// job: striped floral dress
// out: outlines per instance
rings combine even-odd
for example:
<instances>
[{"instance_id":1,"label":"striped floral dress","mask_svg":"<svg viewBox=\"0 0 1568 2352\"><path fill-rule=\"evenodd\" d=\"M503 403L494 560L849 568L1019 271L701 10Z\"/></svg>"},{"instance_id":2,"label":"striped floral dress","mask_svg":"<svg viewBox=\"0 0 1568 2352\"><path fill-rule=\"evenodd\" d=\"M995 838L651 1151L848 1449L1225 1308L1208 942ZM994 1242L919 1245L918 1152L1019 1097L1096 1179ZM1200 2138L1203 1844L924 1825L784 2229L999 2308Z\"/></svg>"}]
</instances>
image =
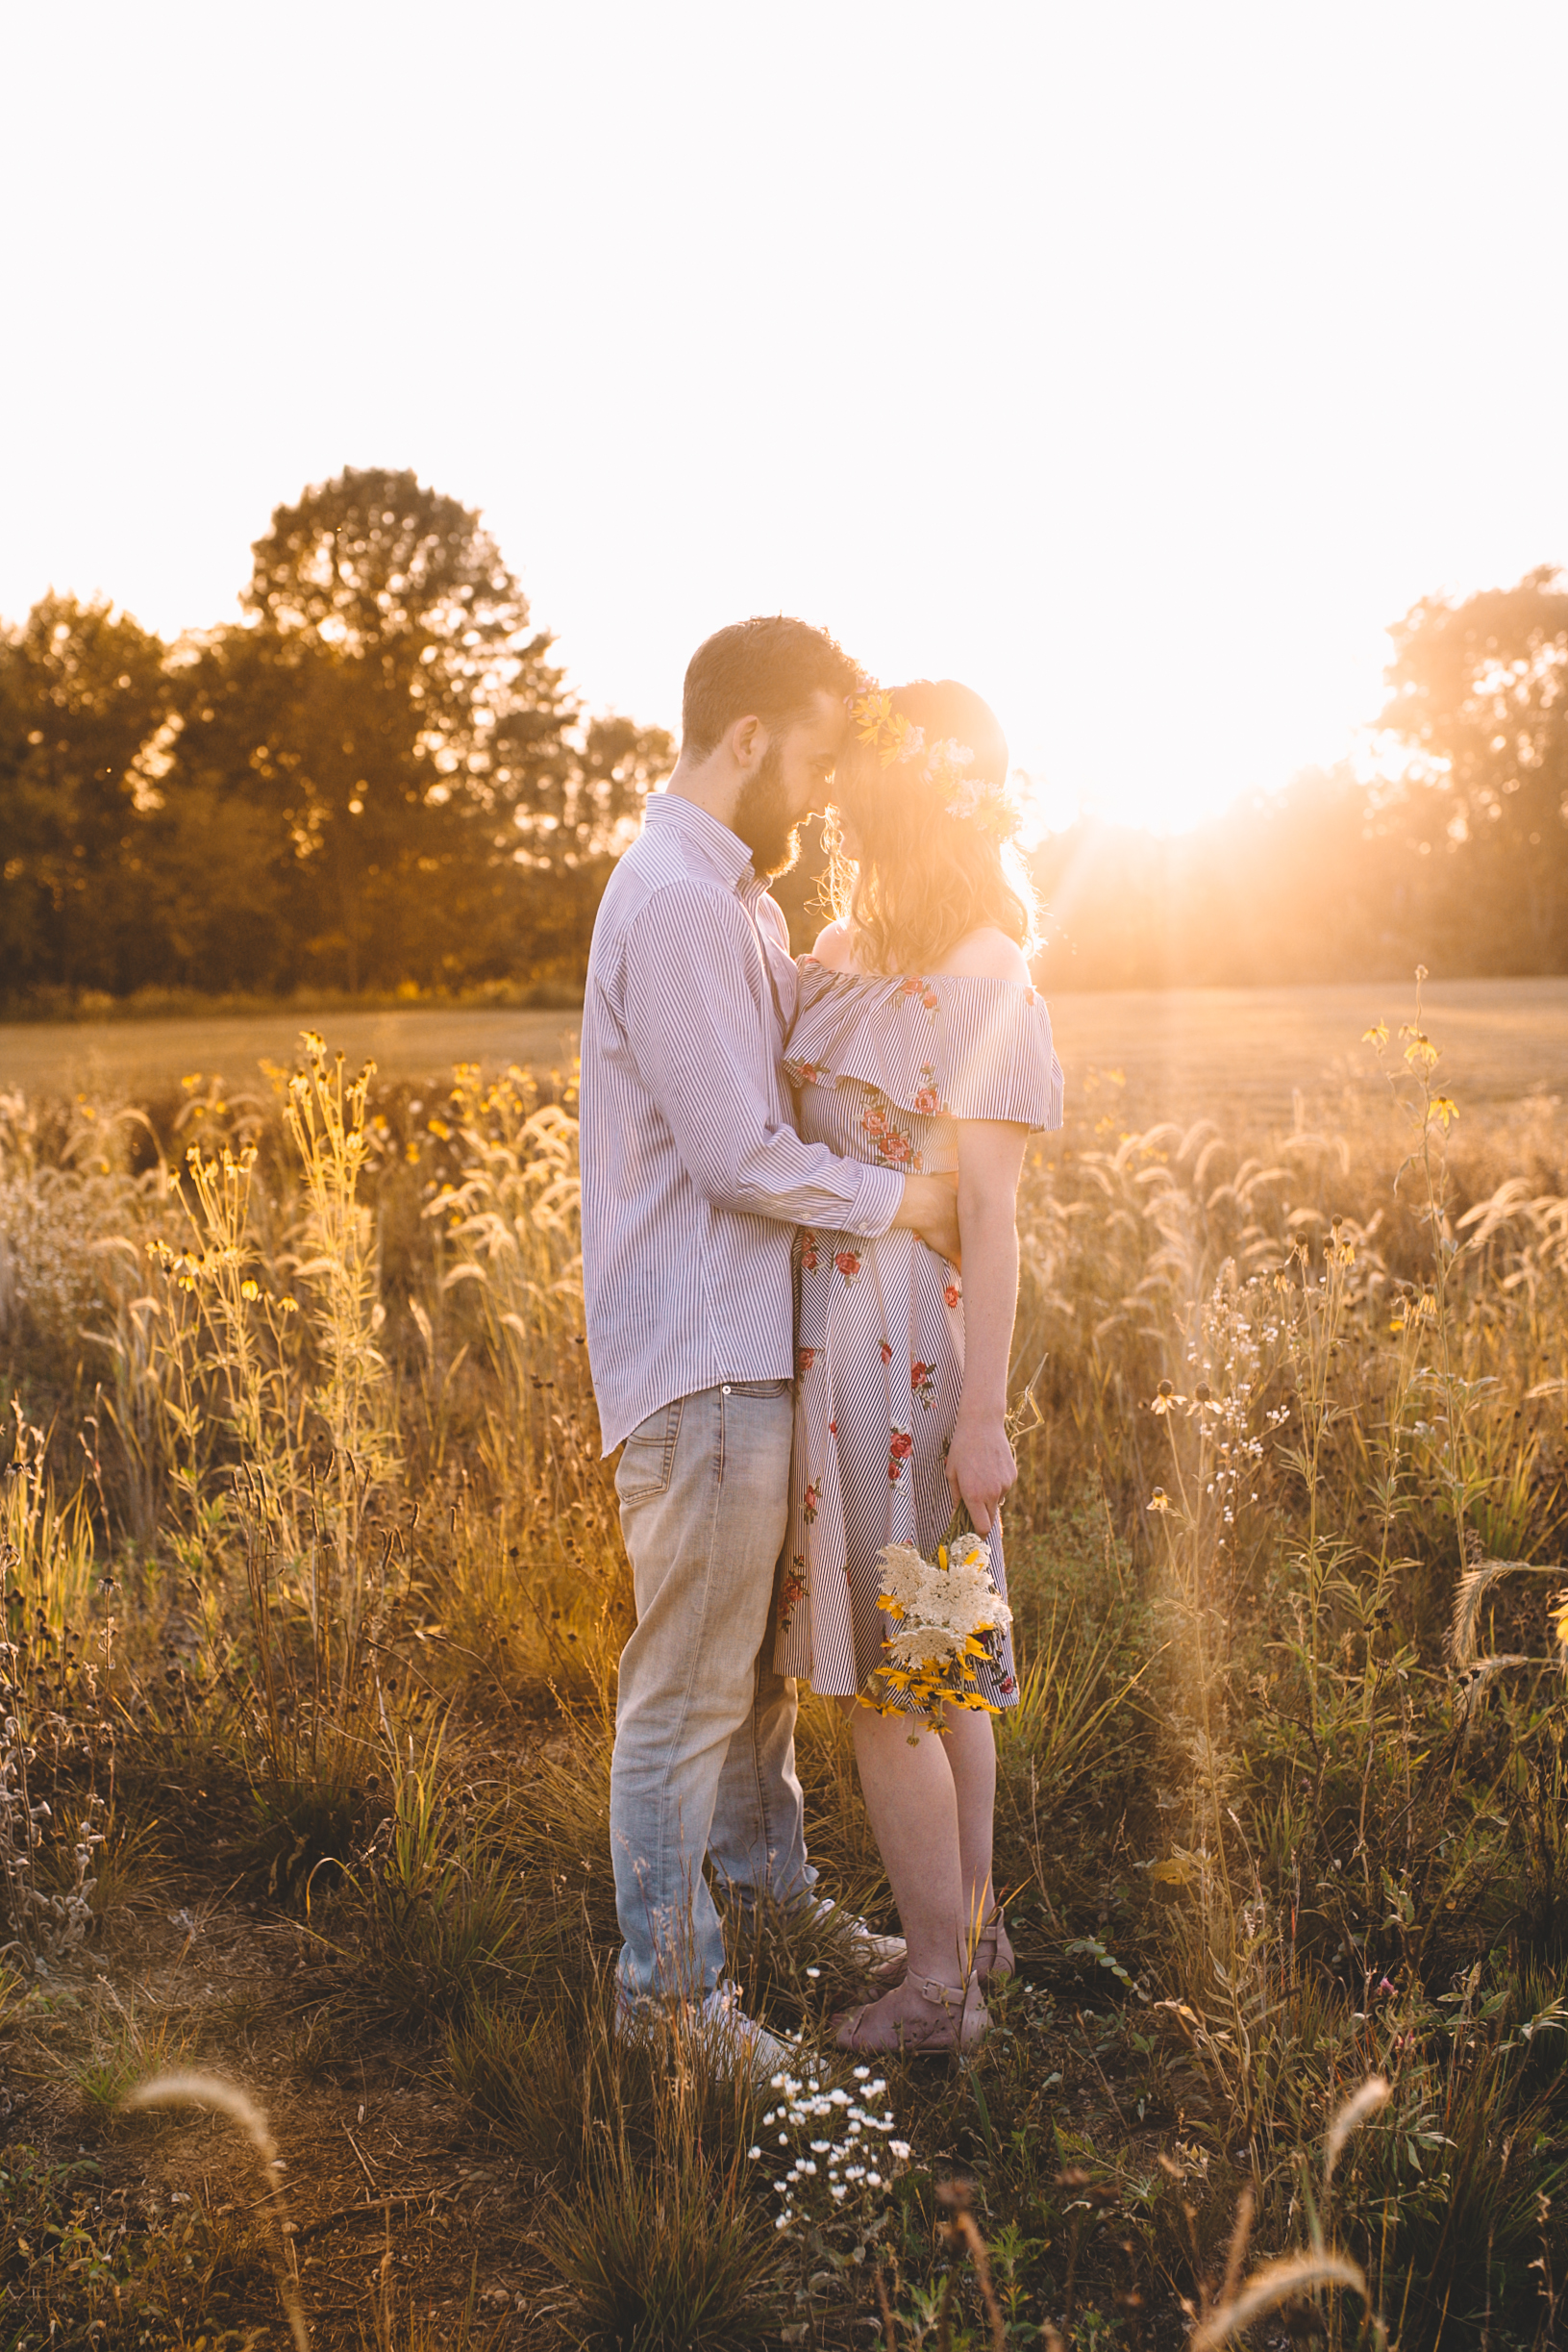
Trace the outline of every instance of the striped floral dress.
<instances>
[{"instance_id":1,"label":"striped floral dress","mask_svg":"<svg viewBox=\"0 0 1568 2352\"><path fill-rule=\"evenodd\" d=\"M799 1236L798 1370L789 1523L777 1606L776 1671L809 1680L819 1693L852 1696L880 1661L885 1617L877 1605L884 1547L908 1541L932 1557L952 1517L943 1459L961 1393L964 1343L961 1283L956 1270L907 1231L873 1241L836 1232L803 1230ZM795 1092L801 1136L845 1156L920 1173L956 1171L958 1119L1008 1120L1041 1129L1061 1125L1062 1083L1044 1000L1022 983L965 977L892 977L834 972L807 957L784 1069ZM991 1634L978 1687L997 1708L1017 1703L1011 1641ZM1005 1593L1000 1521L992 1535L992 1574Z\"/></svg>"}]
</instances>

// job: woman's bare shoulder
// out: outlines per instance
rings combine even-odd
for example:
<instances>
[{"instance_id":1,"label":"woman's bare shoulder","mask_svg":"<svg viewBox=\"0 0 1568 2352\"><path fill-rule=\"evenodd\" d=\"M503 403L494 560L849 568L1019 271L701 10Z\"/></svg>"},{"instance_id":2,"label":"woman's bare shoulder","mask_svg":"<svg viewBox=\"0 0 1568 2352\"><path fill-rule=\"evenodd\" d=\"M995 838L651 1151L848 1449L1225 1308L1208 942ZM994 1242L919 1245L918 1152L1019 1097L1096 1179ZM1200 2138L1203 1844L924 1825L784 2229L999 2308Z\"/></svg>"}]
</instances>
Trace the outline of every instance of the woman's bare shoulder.
<instances>
[{"instance_id":1,"label":"woman's bare shoulder","mask_svg":"<svg viewBox=\"0 0 1568 2352\"><path fill-rule=\"evenodd\" d=\"M810 952L812 959L827 968L838 971L848 971L854 966L854 946L852 929L846 921L839 920L829 924L820 932Z\"/></svg>"},{"instance_id":2,"label":"woman's bare shoulder","mask_svg":"<svg viewBox=\"0 0 1568 2352\"><path fill-rule=\"evenodd\" d=\"M969 977L1009 981L1028 986L1032 982L1029 964L1017 943L998 927L988 926L976 931L958 943L932 971L933 977Z\"/></svg>"}]
</instances>

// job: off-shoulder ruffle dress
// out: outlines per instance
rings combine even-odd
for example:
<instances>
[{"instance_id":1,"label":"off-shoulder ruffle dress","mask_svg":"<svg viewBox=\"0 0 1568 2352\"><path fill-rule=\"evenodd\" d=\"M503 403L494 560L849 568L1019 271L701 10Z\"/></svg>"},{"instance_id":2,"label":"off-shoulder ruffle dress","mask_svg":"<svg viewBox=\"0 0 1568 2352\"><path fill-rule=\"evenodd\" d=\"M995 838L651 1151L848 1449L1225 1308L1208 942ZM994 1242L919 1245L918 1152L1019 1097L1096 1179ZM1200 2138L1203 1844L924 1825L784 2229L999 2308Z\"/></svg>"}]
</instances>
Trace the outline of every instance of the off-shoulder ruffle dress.
<instances>
[{"instance_id":1,"label":"off-shoulder ruffle dress","mask_svg":"<svg viewBox=\"0 0 1568 2352\"><path fill-rule=\"evenodd\" d=\"M837 1232L802 1230L798 1242L800 1314L790 1518L777 1605L776 1671L809 1680L819 1693L852 1696L882 1659L885 1615L878 1609L883 1548L907 1541L932 1557L952 1517L943 1459L961 1393L964 1349L961 1282L956 1270L907 1231L873 1241ZM796 1094L800 1134L842 1156L921 1173L956 1171L958 1119L1005 1120L1043 1129L1062 1124L1062 1079L1043 998L1021 983L960 977L892 977L834 972L807 957L784 1069ZM996 1708L1016 1704L1017 1686L1010 1639L991 1634L977 1687ZM1006 1594L1000 1520L991 1539L992 1575Z\"/></svg>"}]
</instances>

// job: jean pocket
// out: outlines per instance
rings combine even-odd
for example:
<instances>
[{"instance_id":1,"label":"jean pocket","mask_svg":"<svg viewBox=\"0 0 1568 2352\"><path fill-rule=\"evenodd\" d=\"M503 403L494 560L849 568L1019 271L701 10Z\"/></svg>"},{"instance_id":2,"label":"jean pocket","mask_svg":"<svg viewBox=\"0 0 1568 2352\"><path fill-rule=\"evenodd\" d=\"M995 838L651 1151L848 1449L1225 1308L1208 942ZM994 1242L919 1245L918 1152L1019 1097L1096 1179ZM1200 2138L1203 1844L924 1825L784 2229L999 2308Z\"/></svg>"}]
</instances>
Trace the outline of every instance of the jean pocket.
<instances>
[{"instance_id":1,"label":"jean pocket","mask_svg":"<svg viewBox=\"0 0 1568 2352\"><path fill-rule=\"evenodd\" d=\"M681 1400L675 1400L649 1415L627 1439L614 1475L619 1501L628 1505L666 1491L670 1483L681 1416Z\"/></svg>"},{"instance_id":2,"label":"jean pocket","mask_svg":"<svg viewBox=\"0 0 1568 2352\"><path fill-rule=\"evenodd\" d=\"M722 1394L763 1399L775 1399L787 1395L793 1384L787 1379L734 1382L723 1384Z\"/></svg>"}]
</instances>

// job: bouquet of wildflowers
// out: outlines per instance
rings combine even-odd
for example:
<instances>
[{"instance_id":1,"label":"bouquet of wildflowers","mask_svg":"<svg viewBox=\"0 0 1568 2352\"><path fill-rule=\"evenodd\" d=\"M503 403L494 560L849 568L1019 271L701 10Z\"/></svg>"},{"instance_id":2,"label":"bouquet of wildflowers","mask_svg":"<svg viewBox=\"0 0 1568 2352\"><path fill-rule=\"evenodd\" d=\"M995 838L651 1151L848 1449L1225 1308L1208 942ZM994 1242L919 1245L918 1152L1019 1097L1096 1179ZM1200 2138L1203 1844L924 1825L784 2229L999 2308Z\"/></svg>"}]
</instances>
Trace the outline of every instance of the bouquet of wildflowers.
<instances>
[{"instance_id":1,"label":"bouquet of wildflowers","mask_svg":"<svg viewBox=\"0 0 1568 2352\"><path fill-rule=\"evenodd\" d=\"M999 1712L978 1688L976 1663L988 1657L981 1636L1010 1626L1011 1614L990 1576L990 1545L968 1525L961 1508L932 1563L911 1544L891 1545L882 1550L883 1585L878 1603L893 1622L884 1640L885 1659L871 1674L860 1701L884 1714L898 1712L919 1714L932 1730L941 1731L945 1706Z\"/></svg>"}]
</instances>

